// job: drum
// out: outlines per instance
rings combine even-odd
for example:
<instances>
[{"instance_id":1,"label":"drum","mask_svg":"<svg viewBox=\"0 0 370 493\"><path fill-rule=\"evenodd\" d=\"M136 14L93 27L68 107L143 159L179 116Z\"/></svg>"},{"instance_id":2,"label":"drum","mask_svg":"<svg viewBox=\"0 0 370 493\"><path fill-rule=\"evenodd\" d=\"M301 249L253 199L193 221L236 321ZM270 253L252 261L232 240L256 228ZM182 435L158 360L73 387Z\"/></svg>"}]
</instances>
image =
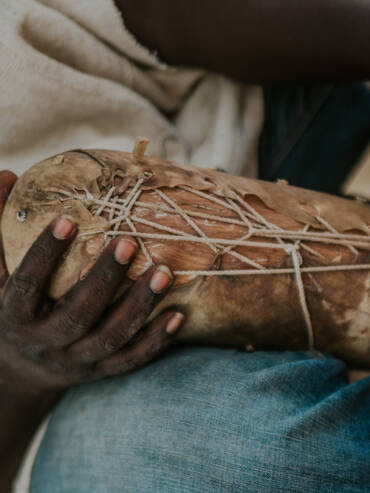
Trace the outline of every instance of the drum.
<instances>
[{"instance_id":1,"label":"drum","mask_svg":"<svg viewBox=\"0 0 370 493\"><path fill-rule=\"evenodd\" d=\"M4 210L2 228L6 263L10 272L15 269L34 240L55 216L63 213L71 216L78 225L78 235L52 280L49 295L58 299L88 271L106 244L116 236L135 236L141 248L127 275L129 280L136 280L151 264L166 263L175 273L174 285L150 318L171 306L186 313L186 321L179 338L189 342L254 349L314 349L331 352L356 366L370 367L370 207L363 203L293 187L283 182L273 183L233 176L213 170L151 158L145 155L147 140L139 138L132 153L106 150L75 150L60 154L35 165L20 178L13 189ZM127 289L127 280L121 290Z\"/></svg>"}]
</instances>

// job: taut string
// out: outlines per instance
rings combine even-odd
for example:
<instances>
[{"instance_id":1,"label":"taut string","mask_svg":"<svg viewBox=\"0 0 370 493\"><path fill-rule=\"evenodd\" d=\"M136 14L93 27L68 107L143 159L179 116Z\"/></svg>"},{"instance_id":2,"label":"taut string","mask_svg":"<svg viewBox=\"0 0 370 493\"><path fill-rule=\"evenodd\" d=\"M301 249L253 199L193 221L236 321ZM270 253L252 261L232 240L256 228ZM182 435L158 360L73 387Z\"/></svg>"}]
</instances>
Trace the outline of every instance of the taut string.
<instances>
[{"instance_id":1,"label":"taut string","mask_svg":"<svg viewBox=\"0 0 370 493\"><path fill-rule=\"evenodd\" d=\"M187 186L177 187L216 204L233 213L235 217L223 217L212 214L187 210L182 207L161 188L153 190L163 203L156 204L139 200L142 194L142 186L146 179L142 175L131 189L124 200L115 195L115 187L110 188L104 198L96 198L86 191L73 194L59 189L51 188L49 192L62 194L61 202L66 202L73 199L81 200L97 216L107 212L110 231L80 231L79 238L100 234L104 234L106 241L116 236L132 236L137 238L141 250L147 261L145 268L153 262L144 240L156 240L185 242L206 244L219 258L226 254L231 255L247 265L246 269L234 269L182 270L174 271L174 275L199 276L245 276L286 274L295 276L299 301L307 330L309 348L313 349L315 345L313 328L302 277L303 273L314 273L363 270L370 270L370 264L328 265L313 267L303 267L300 250L304 250L324 261L324 256L303 242L313 242L347 247L356 259L359 253L357 248L370 250L370 236L354 234L341 234L319 215L315 219L326 229L322 231L309 231L309 225L298 231L286 230L271 223L238 195L234 194L234 199L221 197L210 192L199 191ZM246 247L283 250L292 257L292 268L267 268L244 255L233 250L238 247ZM205 221L227 223L245 228L245 233L236 239L210 238L194 220L196 217ZM159 213L177 215L192 229L192 234L140 217L135 212L135 206ZM137 231L136 224L142 224L159 231L154 233L145 233ZM121 224L127 224L130 231L120 231ZM253 237L264 238L266 241L252 241Z\"/></svg>"}]
</instances>

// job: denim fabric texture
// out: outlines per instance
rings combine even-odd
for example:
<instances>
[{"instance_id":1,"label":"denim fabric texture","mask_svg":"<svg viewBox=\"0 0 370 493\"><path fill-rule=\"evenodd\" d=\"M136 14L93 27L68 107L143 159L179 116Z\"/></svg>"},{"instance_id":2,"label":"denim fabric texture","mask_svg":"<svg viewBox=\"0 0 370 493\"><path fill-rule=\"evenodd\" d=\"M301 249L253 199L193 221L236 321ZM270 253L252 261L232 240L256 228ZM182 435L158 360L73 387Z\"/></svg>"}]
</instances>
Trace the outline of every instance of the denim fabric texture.
<instances>
[{"instance_id":1,"label":"denim fabric texture","mask_svg":"<svg viewBox=\"0 0 370 493\"><path fill-rule=\"evenodd\" d=\"M77 387L69 391L54 412L35 464L32 479L31 493L124 493L282 493L366 493L370 487L370 377L349 385L346 380L345 365L339 360L313 352L261 352L249 354L238 351L206 348L179 348L153 364L131 375Z\"/></svg>"},{"instance_id":2,"label":"denim fabric texture","mask_svg":"<svg viewBox=\"0 0 370 493\"><path fill-rule=\"evenodd\" d=\"M259 147L259 162L260 178L268 180L285 179L293 185L335 194L340 193L340 187L369 144L370 140L370 88L361 83L338 86L318 85L314 86L284 87L264 88L265 104L265 120Z\"/></svg>"}]
</instances>

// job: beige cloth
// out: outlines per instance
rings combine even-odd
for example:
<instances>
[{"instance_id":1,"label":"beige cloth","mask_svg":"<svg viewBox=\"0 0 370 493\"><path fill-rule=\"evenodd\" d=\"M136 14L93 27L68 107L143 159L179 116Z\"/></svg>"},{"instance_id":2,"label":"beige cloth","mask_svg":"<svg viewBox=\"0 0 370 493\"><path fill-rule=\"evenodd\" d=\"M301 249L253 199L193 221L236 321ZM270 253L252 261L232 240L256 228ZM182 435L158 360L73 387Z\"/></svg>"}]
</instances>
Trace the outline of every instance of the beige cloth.
<instances>
[{"instance_id":1,"label":"beige cloth","mask_svg":"<svg viewBox=\"0 0 370 493\"><path fill-rule=\"evenodd\" d=\"M121 17L112 0L0 0L0 169L10 169L19 174L38 161L51 155L73 148L108 148L122 150L132 150L136 136L142 135L152 139L147 153L160 157L206 166L220 166L235 174L255 176L257 165L256 150L263 117L262 93L260 88L239 84L221 76L202 71L168 67L135 41L134 37L124 28ZM29 473L37 445L36 441L18 482L17 491L23 493L28 490Z\"/></svg>"},{"instance_id":2,"label":"beige cloth","mask_svg":"<svg viewBox=\"0 0 370 493\"><path fill-rule=\"evenodd\" d=\"M148 152L159 157L191 162L198 165L221 166L236 174L256 175L256 145L262 122L262 97L260 88L247 86L199 70L179 69L161 64L155 56L138 44L125 28L112 0L1 0L0 7L1 38L0 45L0 90L0 168L9 168L18 173L47 156L76 147L99 147L131 151L136 136L142 135L152 139Z\"/></svg>"}]
</instances>

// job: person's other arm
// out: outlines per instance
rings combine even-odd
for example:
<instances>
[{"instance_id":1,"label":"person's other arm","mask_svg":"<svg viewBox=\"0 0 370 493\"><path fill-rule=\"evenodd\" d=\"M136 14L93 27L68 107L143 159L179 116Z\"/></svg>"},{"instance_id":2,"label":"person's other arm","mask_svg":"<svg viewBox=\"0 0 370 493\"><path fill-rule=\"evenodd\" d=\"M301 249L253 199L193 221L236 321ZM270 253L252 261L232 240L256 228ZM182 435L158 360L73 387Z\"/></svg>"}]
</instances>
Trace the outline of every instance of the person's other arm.
<instances>
[{"instance_id":1,"label":"person's other arm","mask_svg":"<svg viewBox=\"0 0 370 493\"><path fill-rule=\"evenodd\" d=\"M115 0L123 15L125 23L138 40L151 49L157 51L163 60L173 64L188 66L197 66L245 81L263 83L285 81L316 80L347 80L370 78L370 0L231 0L227 1L213 0L163 0L159 2L152 0Z\"/></svg>"}]
</instances>

